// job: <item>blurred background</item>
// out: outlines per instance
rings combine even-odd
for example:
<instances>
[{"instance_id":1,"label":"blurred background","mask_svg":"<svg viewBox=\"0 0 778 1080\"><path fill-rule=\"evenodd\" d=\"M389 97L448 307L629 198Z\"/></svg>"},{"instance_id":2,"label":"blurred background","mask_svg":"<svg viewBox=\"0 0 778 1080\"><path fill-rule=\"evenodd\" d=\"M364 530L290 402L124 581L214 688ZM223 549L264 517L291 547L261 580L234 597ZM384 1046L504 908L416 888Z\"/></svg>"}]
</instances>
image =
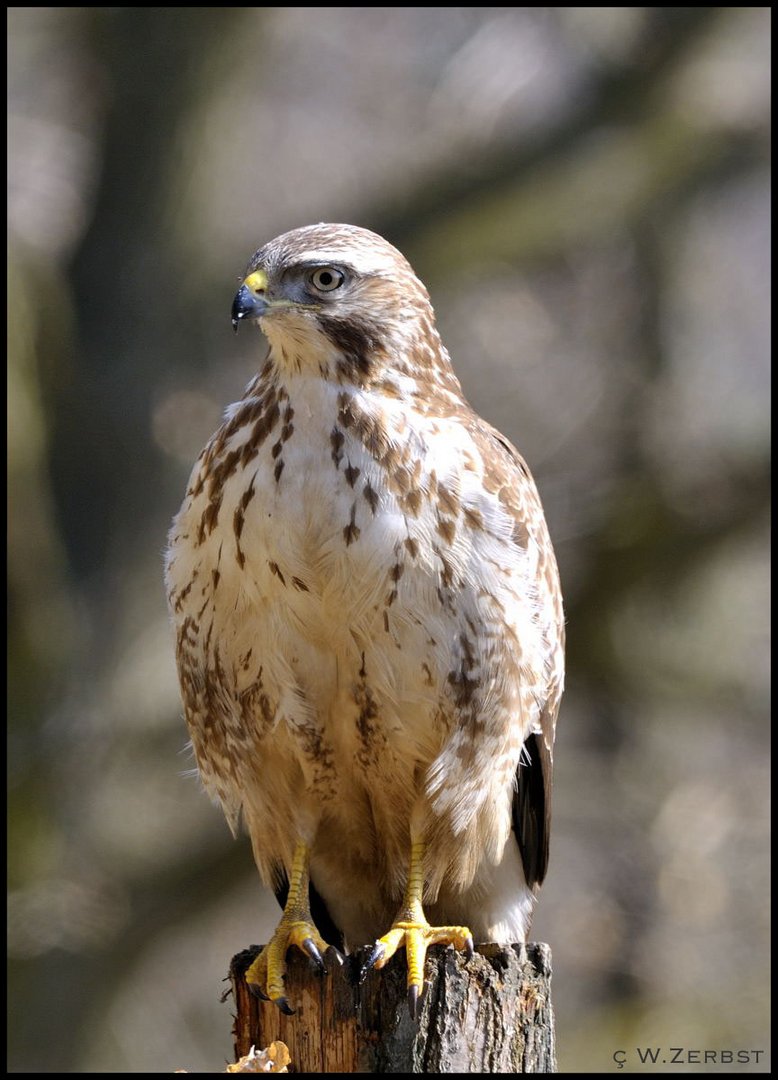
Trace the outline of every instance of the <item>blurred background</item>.
<instances>
[{"instance_id":1,"label":"blurred background","mask_svg":"<svg viewBox=\"0 0 778 1080\"><path fill-rule=\"evenodd\" d=\"M404 251L430 289L446 344L472 405L516 443L536 473L560 563L568 617L568 686L559 723L552 859L532 935L552 945L560 1070L607 1071L615 1050L649 1046L762 1051L743 1071L762 1071L768 1063L768 786L769 8L69 8L9 8L9 903L11 1071L219 1071L231 1056L231 1002L219 1003L231 954L265 938L277 914L258 884L247 840L235 841L191 774L162 583L162 549L196 455L265 355L258 333L232 334L228 315L239 275L253 249L284 230L316 221L346 221L378 230Z\"/></svg>"}]
</instances>

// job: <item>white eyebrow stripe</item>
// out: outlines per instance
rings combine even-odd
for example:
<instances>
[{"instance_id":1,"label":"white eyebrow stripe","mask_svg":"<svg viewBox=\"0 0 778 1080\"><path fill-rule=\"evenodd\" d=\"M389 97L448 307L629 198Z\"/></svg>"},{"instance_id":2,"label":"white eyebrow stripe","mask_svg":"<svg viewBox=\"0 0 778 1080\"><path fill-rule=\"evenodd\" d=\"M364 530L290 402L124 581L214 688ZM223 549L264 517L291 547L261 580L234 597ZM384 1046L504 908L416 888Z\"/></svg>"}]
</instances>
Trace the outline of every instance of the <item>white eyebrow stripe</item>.
<instances>
[{"instance_id":1,"label":"white eyebrow stripe","mask_svg":"<svg viewBox=\"0 0 778 1080\"><path fill-rule=\"evenodd\" d=\"M306 250L294 255L294 265L301 265L322 266L327 265L342 265L346 268L358 273L371 273L397 269L397 261L390 254L374 249L362 251L355 245L351 245L342 252L347 258L339 259L340 252L333 248L326 248Z\"/></svg>"}]
</instances>

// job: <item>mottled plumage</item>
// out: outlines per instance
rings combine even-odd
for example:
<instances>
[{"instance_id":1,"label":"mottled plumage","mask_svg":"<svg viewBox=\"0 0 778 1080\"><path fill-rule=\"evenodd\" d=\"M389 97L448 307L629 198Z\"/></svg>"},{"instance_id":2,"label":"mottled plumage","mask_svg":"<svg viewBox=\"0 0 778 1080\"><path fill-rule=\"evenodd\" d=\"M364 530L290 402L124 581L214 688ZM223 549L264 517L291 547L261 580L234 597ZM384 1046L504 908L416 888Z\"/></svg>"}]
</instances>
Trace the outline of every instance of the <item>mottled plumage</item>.
<instances>
[{"instance_id":1,"label":"mottled plumage","mask_svg":"<svg viewBox=\"0 0 778 1080\"><path fill-rule=\"evenodd\" d=\"M234 830L243 816L263 880L284 887L298 842L309 852L311 882L351 946L368 943L386 930L403 899L412 837L424 842L425 909L435 920L470 925L476 940L524 940L547 861L552 749L563 676L563 616L556 564L535 484L518 451L469 407L438 335L428 294L404 258L381 237L351 225L317 225L289 232L259 249L250 262L233 317L258 317L270 344L269 358L199 457L170 536L166 578L186 718L204 786L219 800Z\"/></svg>"}]
</instances>

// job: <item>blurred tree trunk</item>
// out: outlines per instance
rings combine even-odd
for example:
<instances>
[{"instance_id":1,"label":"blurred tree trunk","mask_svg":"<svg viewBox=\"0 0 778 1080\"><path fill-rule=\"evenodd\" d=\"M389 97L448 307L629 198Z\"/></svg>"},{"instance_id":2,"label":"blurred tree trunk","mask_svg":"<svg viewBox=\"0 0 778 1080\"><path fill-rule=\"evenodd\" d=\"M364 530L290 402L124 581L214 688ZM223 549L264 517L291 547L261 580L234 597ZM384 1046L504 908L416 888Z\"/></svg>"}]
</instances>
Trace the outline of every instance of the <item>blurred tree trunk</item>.
<instances>
[{"instance_id":1,"label":"blurred tree trunk","mask_svg":"<svg viewBox=\"0 0 778 1080\"><path fill-rule=\"evenodd\" d=\"M94 199L94 214L71 266L76 342L71 354L47 365L52 385L48 386L53 445L58 449L49 466L71 564L80 580L100 573L111 540L130 532L147 507L149 477L163 472L161 454L148 434L151 410L150 391L158 371L184 361L195 370L202 353L200 328L182 316L186 306L177 300L184 281L192 282L191 268L179 265L172 236L182 227L177 216L176 160L186 153L185 125L197 103L219 83L219 65L237 23L247 15L241 8L130 8L92 9L86 30L106 104L99 184Z\"/></svg>"},{"instance_id":2,"label":"blurred tree trunk","mask_svg":"<svg viewBox=\"0 0 778 1080\"><path fill-rule=\"evenodd\" d=\"M55 663L64 655L82 683L97 675L118 623L115 588L105 588L104 567L117 557L117 538L137 544L137 525L148 513L150 483L162 472L149 432L151 372L163 366L168 352L197 357L197 329L176 318L174 285L181 268L173 265L165 211L173 203L171 154L195 102L210 91L214 57L247 8L69 8L75 56L92 75L94 96L103 102L98 185L90 202L92 218L65 277L54 259L30 264L30 301L39 320L25 318L22 302L14 305L16 335L36 325L35 357L24 377L34 384L46 418L40 490L28 464L40 438L25 411L17 419L29 429L22 461L28 463L16 486L16 534L33 513L48 514L49 493L53 504L50 548L35 547L43 526L14 547L48 595L39 612L18 611L17 575L11 575L10 660L14 670L10 702L12 742L16 729L26 741L39 715L38 699L64 698ZM190 867L178 865L148 880L136 865L115 888L128 890L134 921L124 928L120 943L109 936L103 946L72 952L56 947L11 958L8 970L16 1001L9 1030L12 1057L27 1071L74 1070L95 1030L94 1014L147 944L155 922L174 918L165 902L173 879L178 890ZM84 746L84 727L64 727L67 733L18 755L11 812L27 867L46 865L47 851L63 849L62 861L78 876L79 842L68 802L80 788L95 797L99 759L109 739ZM90 603L106 609L91 619L82 607L77 635L62 630L59 574L75 591L91 585ZM238 847L214 866L203 866L202 889L229 881L246 864ZM88 653L88 662L66 653L74 641ZM67 553L58 570L60 535ZM56 651L47 647L52 634L59 634ZM41 1038L41 1017L46 1016L47 1038ZM197 882L192 895L205 903ZM84 770L75 779L74 758ZM36 636L19 631L35 625ZM36 1000L33 1010L17 1004Z\"/></svg>"}]
</instances>

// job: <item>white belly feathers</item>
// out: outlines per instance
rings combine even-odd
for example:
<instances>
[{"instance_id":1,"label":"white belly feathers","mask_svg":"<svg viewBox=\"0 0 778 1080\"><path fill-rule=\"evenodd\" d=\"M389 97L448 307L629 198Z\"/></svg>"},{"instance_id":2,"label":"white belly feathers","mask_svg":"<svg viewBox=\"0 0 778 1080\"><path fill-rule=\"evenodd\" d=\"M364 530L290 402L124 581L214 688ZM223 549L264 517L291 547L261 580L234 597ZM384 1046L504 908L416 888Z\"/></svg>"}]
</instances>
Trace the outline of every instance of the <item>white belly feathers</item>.
<instances>
[{"instance_id":1,"label":"white belly feathers","mask_svg":"<svg viewBox=\"0 0 778 1080\"><path fill-rule=\"evenodd\" d=\"M226 748L221 758L211 730L207 749L194 744L203 779L235 818L235 760L264 758L271 770L273 754L297 755L307 797L324 806L337 804L343 782L353 783L355 758L371 790L411 808L426 770L443 808L440 774L456 774L488 713L514 715L509 743L498 747L500 774L514 775L522 740L536 721L527 703L545 678L542 636L532 606L535 551L511 543L512 524L496 497L485 492L465 429L452 423L441 440L445 419L421 421L438 425L435 440L408 436L399 403L387 402L380 417L347 405L337 384L301 376L290 384L258 452L248 452L253 426L242 422L219 446L221 469L218 506L207 478L208 450L193 471L189 498L173 526L167 570L170 601L179 630L179 669L218 671L218 693L205 686L201 709L218 711ZM496 641L513 638L518 668L495 665ZM507 590L504 582L513 575L527 576L527 588ZM485 790L468 800L472 815L491 794ZM505 791L501 834L506 833L510 789ZM234 418L253 406L245 399L230 412ZM284 797L269 784L275 811ZM453 731L454 713L467 731ZM397 837L398 853L408 843L405 835ZM519 699L519 681L528 693ZM212 529L215 513L222 528Z\"/></svg>"}]
</instances>

